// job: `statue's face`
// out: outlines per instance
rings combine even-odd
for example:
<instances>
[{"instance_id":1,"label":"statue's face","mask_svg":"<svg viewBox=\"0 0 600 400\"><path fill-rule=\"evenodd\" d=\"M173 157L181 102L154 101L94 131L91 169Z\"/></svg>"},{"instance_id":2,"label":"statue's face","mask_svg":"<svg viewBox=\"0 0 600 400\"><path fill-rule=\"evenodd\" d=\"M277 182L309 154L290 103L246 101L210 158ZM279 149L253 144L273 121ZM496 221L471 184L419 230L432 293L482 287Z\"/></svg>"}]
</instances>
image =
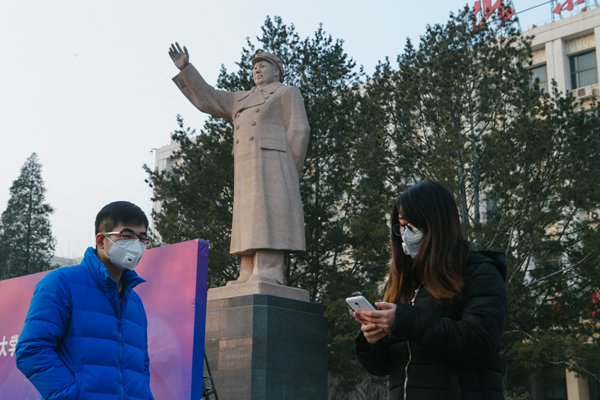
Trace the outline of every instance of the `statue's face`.
<instances>
[{"instance_id":1,"label":"statue's face","mask_svg":"<svg viewBox=\"0 0 600 400\"><path fill-rule=\"evenodd\" d=\"M260 60L256 62L253 67L253 77L255 85L260 88L274 82L279 81L279 72L276 66L267 61Z\"/></svg>"}]
</instances>

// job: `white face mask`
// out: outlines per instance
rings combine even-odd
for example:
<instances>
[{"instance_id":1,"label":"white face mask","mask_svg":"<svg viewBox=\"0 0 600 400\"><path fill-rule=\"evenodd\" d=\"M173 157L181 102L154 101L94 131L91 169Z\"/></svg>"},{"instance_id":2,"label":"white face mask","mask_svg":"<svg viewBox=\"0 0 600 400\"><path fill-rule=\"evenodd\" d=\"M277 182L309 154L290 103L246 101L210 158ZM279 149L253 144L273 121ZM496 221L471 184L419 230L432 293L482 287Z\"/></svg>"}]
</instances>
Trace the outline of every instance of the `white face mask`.
<instances>
[{"instance_id":1,"label":"white face mask","mask_svg":"<svg viewBox=\"0 0 600 400\"><path fill-rule=\"evenodd\" d=\"M127 269L131 270L135 269L143 255L145 249L145 245L137 239L131 239L121 240L114 242L109 238L107 238L112 244L107 254L112 264L117 267L124 270Z\"/></svg>"},{"instance_id":2,"label":"white face mask","mask_svg":"<svg viewBox=\"0 0 600 400\"><path fill-rule=\"evenodd\" d=\"M413 258L417 255L421 245L423 238L423 232L411 225L401 227L402 247L405 254Z\"/></svg>"}]
</instances>

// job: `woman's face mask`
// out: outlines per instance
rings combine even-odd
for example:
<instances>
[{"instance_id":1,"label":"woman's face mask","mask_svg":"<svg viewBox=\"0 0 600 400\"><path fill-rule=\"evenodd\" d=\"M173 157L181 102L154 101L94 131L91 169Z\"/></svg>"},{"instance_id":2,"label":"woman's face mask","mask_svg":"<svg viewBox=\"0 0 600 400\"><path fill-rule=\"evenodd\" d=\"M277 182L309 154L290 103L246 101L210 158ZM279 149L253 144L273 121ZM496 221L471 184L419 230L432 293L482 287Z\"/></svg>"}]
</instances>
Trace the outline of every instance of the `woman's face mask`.
<instances>
[{"instance_id":1,"label":"woman's face mask","mask_svg":"<svg viewBox=\"0 0 600 400\"><path fill-rule=\"evenodd\" d=\"M404 253L414 259L418 253L423 239L423 232L410 224L400 226L400 235L402 239L402 246Z\"/></svg>"}]
</instances>

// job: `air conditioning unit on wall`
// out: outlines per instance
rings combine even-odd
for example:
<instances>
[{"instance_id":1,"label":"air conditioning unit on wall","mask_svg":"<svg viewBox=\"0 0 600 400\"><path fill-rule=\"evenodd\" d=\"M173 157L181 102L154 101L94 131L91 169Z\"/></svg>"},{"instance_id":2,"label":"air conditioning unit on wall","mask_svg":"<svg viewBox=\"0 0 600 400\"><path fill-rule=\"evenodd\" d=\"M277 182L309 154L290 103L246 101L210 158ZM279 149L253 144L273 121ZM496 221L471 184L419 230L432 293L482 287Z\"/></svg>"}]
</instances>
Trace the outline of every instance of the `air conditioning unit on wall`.
<instances>
[{"instance_id":1,"label":"air conditioning unit on wall","mask_svg":"<svg viewBox=\"0 0 600 400\"><path fill-rule=\"evenodd\" d=\"M600 95L600 91L597 85L589 85L587 86L582 87L575 89L574 88L575 96L577 99L581 100L589 98Z\"/></svg>"}]
</instances>

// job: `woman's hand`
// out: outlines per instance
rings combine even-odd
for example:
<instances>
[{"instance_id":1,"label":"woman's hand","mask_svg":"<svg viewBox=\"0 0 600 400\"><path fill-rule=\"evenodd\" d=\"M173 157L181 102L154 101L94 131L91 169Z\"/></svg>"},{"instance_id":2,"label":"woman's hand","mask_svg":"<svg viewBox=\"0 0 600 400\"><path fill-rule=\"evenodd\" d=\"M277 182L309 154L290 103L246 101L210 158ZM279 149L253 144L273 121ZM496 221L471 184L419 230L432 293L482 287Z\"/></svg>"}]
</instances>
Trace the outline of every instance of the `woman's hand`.
<instances>
[{"instance_id":1,"label":"woman's hand","mask_svg":"<svg viewBox=\"0 0 600 400\"><path fill-rule=\"evenodd\" d=\"M366 340L370 344L374 344L387 335L382 329L371 323L361 325L361 330Z\"/></svg>"},{"instance_id":2,"label":"woman's hand","mask_svg":"<svg viewBox=\"0 0 600 400\"><path fill-rule=\"evenodd\" d=\"M360 313L355 313L355 319L363 324L372 324L383 331L386 335L391 333L395 320L396 304L382 301L374 303L380 310L364 311Z\"/></svg>"},{"instance_id":3,"label":"woman's hand","mask_svg":"<svg viewBox=\"0 0 600 400\"><path fill-rule=\"evenodd\" d=\"M354 316L355 320L361 323L361 330L366 339L369 344L373 344L389 334L390 334L395 321L395 316L396 306L394 303L382 302L376 302L375 304L380 310L354 312Z\"/></svg>"},{"instance_id":4,"label":"woman's hand","mask_svg":"<svg viewBox=\"0 0 600 400\"><path fill-rule=\"evenodd\" d=\"M358 312L356 310L353 315L356 321L358 321L361 325L361 330L365 338L370 345L375 343L387 335L383 330L374 324L369 322L365 314L367 311Z\"/></svg>"}]
</instances>

